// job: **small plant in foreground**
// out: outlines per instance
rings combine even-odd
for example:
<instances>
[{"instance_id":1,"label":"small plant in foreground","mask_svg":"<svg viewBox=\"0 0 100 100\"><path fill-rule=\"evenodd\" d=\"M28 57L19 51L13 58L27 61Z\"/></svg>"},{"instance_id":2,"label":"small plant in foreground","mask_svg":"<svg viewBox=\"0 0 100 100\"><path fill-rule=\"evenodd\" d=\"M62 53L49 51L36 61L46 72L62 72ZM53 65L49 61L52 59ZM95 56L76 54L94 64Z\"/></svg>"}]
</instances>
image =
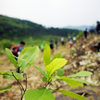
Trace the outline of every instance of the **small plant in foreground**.
<instances>
[{"instance_id":1,"label":"small plant in foreground","mask_svg":"<svg viewBox=\"0 0 100 100\"><path fill-rule=\"evenodd\" d=\"M60 90L56 89L54 90L50 88L49 87L50 83L57 80L57 79L62 81L66 81L68 85L73 86L71 87L76 87L80 86L83 87L83 83L89 84L93 84L79 78L75 78L75 77L79 77L88 76L92 74L92 73L88 71L84 71L65 77L67 76L63 76L63 70L60 68L63 67L67 62L67 60L63 58L61 57L63 57L61 53L54 55L52 59L50 59L51 53L51 51L49 45L45 45L45 47L43 55L43 61L45 66L46 72L44 70L37 66L32 63L38 58L39 54L39 48L37 46L33 47L27 47L23 49L19 56L17 62L14 57L14 56L10 50L6 48L6 52L7 56L17 69L20 65L20 69L21 73L18 73L11 70L9 71L0 71L0 75L3 75L3 78L8 79L16 79L20 87L21 93L21 100L22 100L24 96L25 100L55 100L55 99L52 92L55 91L55 92L59 92L73 98L80 100L87 100L87 99L73 92L64 90ZM22 72L26 69L33 64L35 68L36 68L40 71L43 76L42 80L45 82L45 85L42 87L36 90L33 89L27 90L27 76L26 79L26 88L23 87L19 80L19 79L23 79L23 74ZM5 88L0 89L0 92L5 91L11 88L12 87L11 85Z\"/></svg>"}]
</instances>

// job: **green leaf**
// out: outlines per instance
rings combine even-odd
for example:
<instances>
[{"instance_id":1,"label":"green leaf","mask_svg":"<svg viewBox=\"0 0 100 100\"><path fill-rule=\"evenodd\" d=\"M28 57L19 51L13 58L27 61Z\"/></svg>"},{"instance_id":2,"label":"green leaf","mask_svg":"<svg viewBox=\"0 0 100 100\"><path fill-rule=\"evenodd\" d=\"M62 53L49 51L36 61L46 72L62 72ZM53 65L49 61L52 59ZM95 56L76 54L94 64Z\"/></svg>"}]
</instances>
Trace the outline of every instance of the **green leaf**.
<instances>
[{"instance_id":1,"label":"green leaf","mask_svg":"<svg viewBox=\"0 0 100 100\"><path fill-rule=\"evenodd\" d=\"M74 77L79 76L80 77L92 75L92 73L88 71L82 71L80 72L79 72L75 74L68 76L69 77Z\"/></svg>"},{"instance_id":2,"label":"green leaf","mask_svg":"<svg viewBox=\"0 0 100 100\"><path fill-rule=\"evenodd\" d=\"M9 89L13 86L11 85L7 86L9 87L2 88L1 87L0 92L5 92L3 91L11 90Z\"/></svg>"},{"instance_id":3,"label":"green leaf","mask_svg":"<svg viewBox=\"0 0 100 100\"><path fill-rule=\"evenodd\" d=\"M17 62L14 57L14 56L11 51L11 49L10 51L7 47L6 50L6 54L8 58L9 58L12 63L12 65L13 63L15 67L18 68L17 63Z\"/></svg>"},{"instance_id":4,"label":"green leaf","mask_svg":"<svg viewBox=\"0 0 100 100\"><path fill-rule=\"evenodd\" d=\"M25 100L55 100L55 97L54 99L52 92L51 94L50 90L43 88L37 90L33 90L31 89L26 91L24 96L25 98Z\"/></svg>"},{"instance_id":5,"label":"green leaf","mask_svg":"<svg viewBox=\"0 0 100 100\"><path fill-rule=\"evenodd\" d=\"M31 48L32 47L25 47L25 49L24 47L20 53L19 58L23 58L22 57L27 50Z\"/></svg>"},{"instance_id":6,"label":"green leaf","mask_svg":"<svg viewBox=\"0 0 100 100\"><path fill-rule=\"evenodd\" d=\"M52 75L54 71L64 66L67 62L67 60L63 58L57 58L53 60L50 64L46 66L46 69L48 77L50 77Z\"/></svg>"},{"instance_id":7,"label":"green leaf","mask_svg":"<svg viewBox=\"0 0 100 100\"><path fill-rule=\"evenodd\" d=\"M36 68L41 72L43 76L47 78L48 77L44 71L44 70L39 67L34 65L35 67Z\"/></svg>"},{"instance_id":8,"label":"green leaf","mask_svg":"<svg viewBox=\"0 0 100 100\"><path fill-rule=\"evenodd\" d=\"M48 78L44 77L43 76L42 81L46 82L48 80L46 79Z\"/></svg>"},{"instance_id":9,"label":"green leaf","mask_svg":"<svg viewBox=\"0 0 100 100\"><path fill-rule=\"evenodd\" d=\"M24 54L20 56L20 59L18 59L18 64L20 67L20 71L24 71L26 69L38 58L39 54L39 49L36 45L35 47L31 47L28 49L27 50L27 51L23 53Z\"/></svg>"},{"instance_id":10,"label":"green leaf","mask_svg":"<svg viewBox=\"0 0 100 100\"><path fill-rule=\"evenodd\" d=\"M63 58L63 55L60 53L56 54L55 54L52 59L51 62L55 59L58 58Z\"/></svg>"},{"instance_id":11,"label":"green leaf","mask_svg":"<svg viewBox=\"0 0 100 100\"><path fill-rule=\"evenodd\" d=\"M73 92L64 90L59 90L61 91L56 91L59 92L70 97L80 100L89 100Z\"/></svg>"},{"instance_id":12,"label":"green leaf","mask_svg":"<svg viewBox=\"0 0 100 100\"><path fill-rule=\"evenodd\" d=\"M60 79L60 77L58 76L53 77L53 75L51 78L52 82L58 79Z\"/></svg>"},{"instance_id":13,"label":"green leaf","mask_svg":"<svg viewBox=\"0 0 100 100\"><path fill-rule=\"evenodd\" d=\"M90 83L85 80L77 78L71 78L72 80L79 81L79 82L88 84L95 85L94 83Z\"/></svg>"},{"instance_id":14,"label":"green leaf","mask_svg":"<svg viewBox=\"0 0 100 100\"><path fill-rule=\"evenodd\" d=\"M30 47L25 47L25 48L21 50L23 51L21 51L19 56L18 57L18 66L20 66L21 65L23 61L26 62L25 58L24 60L23 58L24 55L27 50L28 52L28 49L32 48Z\"/></svg>"},{"instance_id":15,"label":"green leaf","mask_svg":"<svg viewBox=\"0 0 100 100\"><path fill-rule=\"evenodd\" d=\"M62 68L60 68L57 70L57 74L59 77L63 76L63 74L64 72Z\"/></svg>"},{"instance_id":16,"label":"green leaf","mask_svg":"<svg viewBox=\"0 0 100 100\"><path fill-rule=\"evenodd\" d=\"M16 79L14 77L15 76L18 80L19 79L23 79L23 73L21 73L13 72L14 75L14 76L13 76L12 77L12 72L10 72L6 74L10 74L8 75L4 74L3 77L5 79Z\"/></svg>"},{"instance_id":17,"label":"green leaf","mask_svg":"<svg viewBox=\"0 0 100 100\"><path fill-rule=\"evenodd\" d=\"M5 72L4 71L0 71L0 75L3 75Z\"/></svg>"},{"instance_id":18,"label":"green leaf","mask_svg":"<svg viewBox=\"0 0 100 100\"><path fill-rule=\"evenodd\" d=\"M46 44L45 47L43 55L43 61L46 67L50 62L50 58L51 52L50 46Z\"/></svg>"},{"instance_id":19,"label":"green leaf","mask_svg":"<svg viewBox=\"0 0 100 100\"><path fill-rule=\"evenodd\" d=\"M14 72L12 71L0 71L0 75L7 74L10 72Z\"/></svg>"},{"instance_id":20,"label":"green leaf","mask_svg":"<svg viewBox=\"0 0 100 100\"><path fill-rule=\"evenodd\" d=\"M70 78L63 76L61 77L60 78L60 79L67 82L67 84L73 87L78 87L79 86L83 87L83 84L77 81L73 80Z\"/></svg>"}]
</instances>

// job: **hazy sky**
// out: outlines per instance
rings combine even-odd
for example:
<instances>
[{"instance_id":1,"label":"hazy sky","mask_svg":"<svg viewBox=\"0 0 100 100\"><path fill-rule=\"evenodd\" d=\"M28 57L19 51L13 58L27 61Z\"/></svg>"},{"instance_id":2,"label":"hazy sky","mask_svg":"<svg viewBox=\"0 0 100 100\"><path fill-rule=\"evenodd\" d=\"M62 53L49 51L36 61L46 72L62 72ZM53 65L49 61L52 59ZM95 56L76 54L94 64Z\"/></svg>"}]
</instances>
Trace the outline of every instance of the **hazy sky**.
<instances>
[{"instance_id":1,"label":"hazy sky","mask_svg":"<svg viewBox=\"0 0 100 100\"><path fill-rule=\"evenodd\" d=\"M96 25L96 22L97 20L100 21L100 0L0 0L0 14L5 15L11 17L13 17L22 19L29 20L36 23L41 24L44 26L49 27L64 27L70 25L74 26L87 25Z\"/></svg>"}]
</instances>

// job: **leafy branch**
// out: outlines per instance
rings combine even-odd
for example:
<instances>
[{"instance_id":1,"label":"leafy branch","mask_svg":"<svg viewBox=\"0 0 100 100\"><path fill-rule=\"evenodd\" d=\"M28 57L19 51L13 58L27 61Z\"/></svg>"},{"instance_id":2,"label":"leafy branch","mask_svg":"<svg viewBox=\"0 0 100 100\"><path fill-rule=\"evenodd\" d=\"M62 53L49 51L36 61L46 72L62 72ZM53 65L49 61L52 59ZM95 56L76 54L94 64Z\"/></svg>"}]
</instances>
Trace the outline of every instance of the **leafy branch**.
<instances>
[{"instance_id":1,"label":"leafy branch","mask_svg":"<svg viewBox=\"0 0 100 100\"><path fill-rule=\"evenodd\" d=\"M50 89L46 86L51 85L52 82L57 80L58 78L61 81L66 81L69 86L76 87L80 86L83 87L83 83L90 84L92 84L91 83L76 77L80 77L92 75L92 73L87 71L83 71L66 77L67 76L63 76L63 72L62 67L64 67L67 62L67 60L63 58L61 57L63 57L61 53L56 54L52 59L50 58L51 52L50 47L47 45L45 45L45 49L43 55L43 60L45 67L46 71L45 71L39 67L33 64L33 62L38 58L39 54L39 48L37 46L33 47L30 47L24 48L17 59L19 60L17 61L16 61L13 55L9 49L6 49L6 53L8 58L9 58L16 68L18 68L19 65L20 67L21 72L28 68L32 63L36 69L38 69L41 73L43 76L42 80L46 83L40 88L36 90L33 89L27 90L27 75L25 76L26 82L26 86L24 90L24 88L21 84L19 80L17 79L23 79L23 73L18 73L11 71L6 73L6 75L4 75L5 73L1 71L0 75L4 74L3 75L3 78L9 78L13 79L14 77L18 83L20 87L21 91L21 100L22 100L24 95L25 100L55 100L55 99L51 91L53 89ZM59 90L62 86L61 84L61 86L54 90L53 91L59 92L66 95L74 98L80 100L87 100L87 99L73 92L64 90Z\"/></svg>"}]
</instances>

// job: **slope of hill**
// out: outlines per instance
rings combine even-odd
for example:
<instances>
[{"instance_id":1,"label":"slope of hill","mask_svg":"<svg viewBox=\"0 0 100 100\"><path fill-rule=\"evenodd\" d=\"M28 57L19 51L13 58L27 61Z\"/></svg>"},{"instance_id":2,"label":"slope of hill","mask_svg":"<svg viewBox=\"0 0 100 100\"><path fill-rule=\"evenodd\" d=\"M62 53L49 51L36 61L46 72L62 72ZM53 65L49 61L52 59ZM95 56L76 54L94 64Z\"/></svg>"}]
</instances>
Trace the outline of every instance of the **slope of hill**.
<instances>
[{"instance_id":1,"label":"slope of hill","mask_svg":"<svg viewBox=\"0 0 100 100\"><path fill-rule=\"evenodd\" d=\"M20 37L21 37L25 36L23 37L32 36L37 36L37 37L41 35L41 36L46 35L51 35L55 36L53 35L60 36L66 36L69 34L67 33L73 34L74 32L74 36L75 35L79 34L79 30L70 29L66 29L54 28L53 27L49 28L45 28L44 26L37 24L36 23L25 20L22 20L18 19L5 16L1 15L0 16L0 35L1 39L4 38Z\"/></svg>"},{"instance_id":2,"label":"slope of hill","mask_svg":"<svg viewBox=\"0 0 100 100\"><path fill-rule=\"evenodd\" d=\"M84 85L83 87L70 87L67 83L56 80L56 82L51 82L50 87L51 88L58 90L65 90L74 92L78 94L83 95L84 93L84 97L88 99L86 100L100 100L100 63L100 52L94 51L93 52L90 48L95 46L100 38L94 34L91 36L92 35L88 35L88 39L87 40L82 37L79 38L79 42L72 48L69 47L66 42L66 46L62 48L59 46L57 50L55 49L53 54L52 55L59 53L62 53L63 57L68 60L67 64L63 67L64 72L64 76L68 76L72 74L74 74L81 71L89 71L93 73L92 75L83 77L77 77L79 78L87 81L91 83L93 83L96 85L90 85L87 83L86 85L83 80ZM34 65L30 65L32 66L28 68L28 69L23 72L28 76L27 80L27 90L30 89L37 89L43 86L44 84L44 82L42 80L43 75L33 66L36 65L42 68L41 69L45 70L45 67L43 63L43 52L40 52L39 58L34 62ZM1 80L0 85L1 86L0 88L8 86L8 84L11 85L13 85L10 91L5 92L1 92L0 95L0 100L20 100L21 96L21 94L20 89L16 80L12 79L9 82L9 79L6 79L4 80L1 75L0 80ZM1 57L0 55L0 70L7 71L9 71L11 68L14 72L16 70L10 61L7 57L6 55L2 55ZM57 100L76 100L72 98L70 98L67 96L62 95L54 92L53 94L56 99ZM21 84L24 86L26 85L25 82L25 78L22 80L20 80ZM93 41L90 41L91 40Z\"/></svg>"},{"instance_id":3,"label":"slope of hill","mask_svg":"<svg viewBox=\"0 0 100 100\"><path fill-rule=\"evenodd\" d=\"M75 29L83 31L87 28L88 29L91 27L87 25L82 25L84 26L67 26L63 28L74 29Z\"/></svg>"}]
</instances>

